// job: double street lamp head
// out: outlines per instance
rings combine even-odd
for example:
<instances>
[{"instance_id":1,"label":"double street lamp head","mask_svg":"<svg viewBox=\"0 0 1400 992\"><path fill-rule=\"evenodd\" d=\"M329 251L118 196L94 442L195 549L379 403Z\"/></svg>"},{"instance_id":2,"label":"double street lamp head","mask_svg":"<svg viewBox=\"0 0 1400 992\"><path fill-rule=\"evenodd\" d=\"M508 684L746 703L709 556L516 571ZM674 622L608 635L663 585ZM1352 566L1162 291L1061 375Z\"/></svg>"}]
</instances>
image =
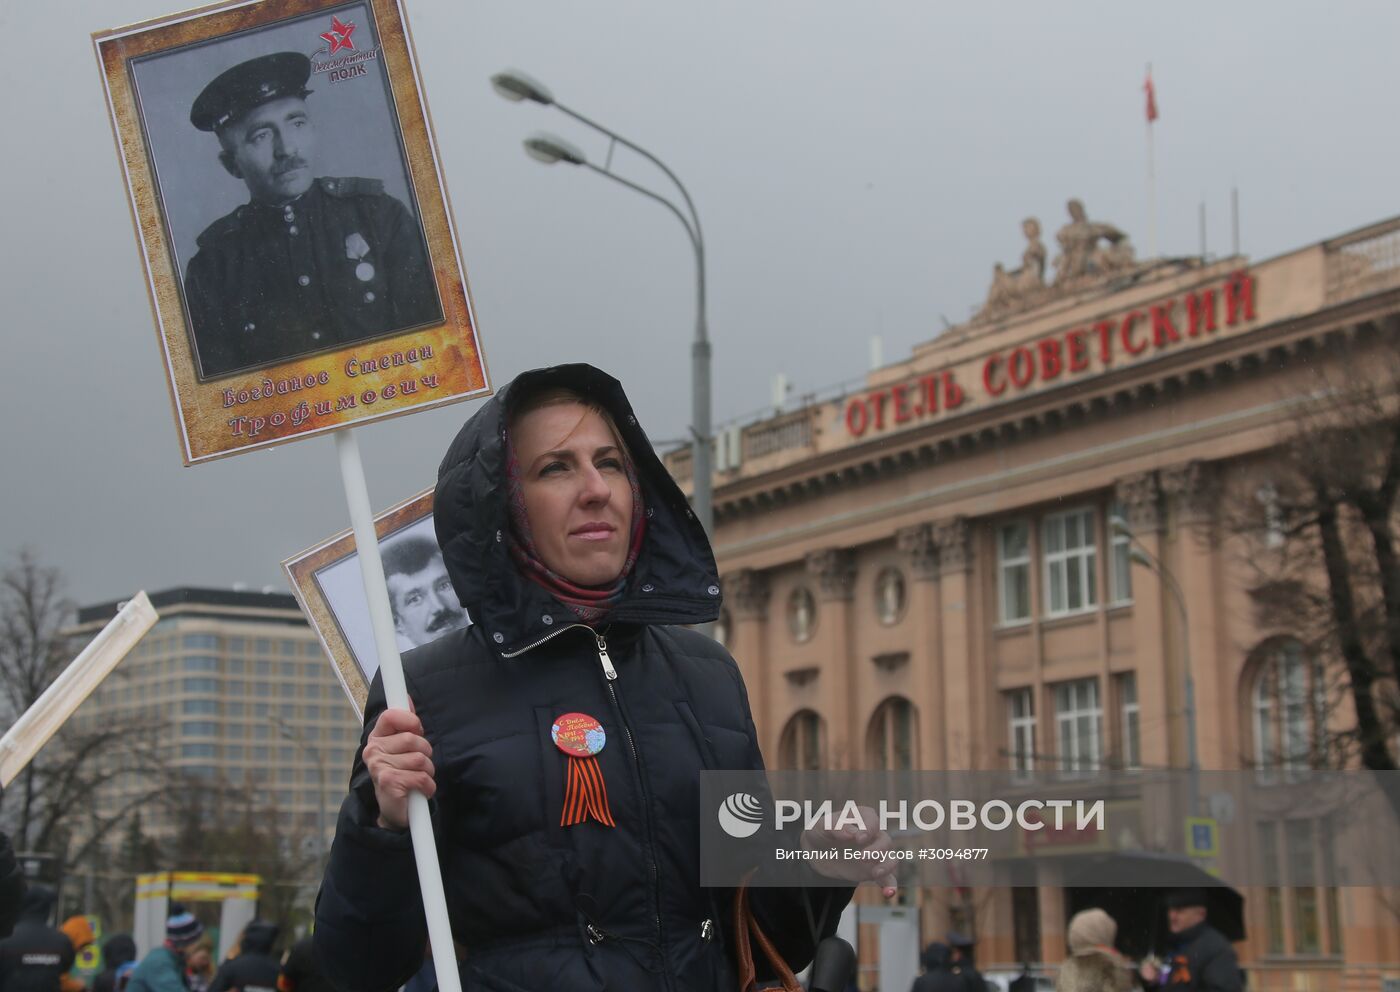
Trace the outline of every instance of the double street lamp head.
<instances>
[{"instance_id":1,"label":"double street lamp head","mask_svg":"<svg viewBox=\"0 0 1400 992\"><path fill-rule=\"evenodd\" d=\"M548 106L553 103L554 99L549 89L526 74L517 70L506 70L491 76L492 86L499 95L514 102L529 100Z\"/></svg>"},{"instance_id":2,"label":"double street lamp head","mask_svg":"<svg viewBox=\"0 0 1400 992\"><path fill-rule=\"evenodd\" d=\"M526 153L531 157L545 164L552 164L563 162L573 165L584 165L587 161L582 150L558 137L538 132L523 142Z\"/></svg>"}]
</instances>

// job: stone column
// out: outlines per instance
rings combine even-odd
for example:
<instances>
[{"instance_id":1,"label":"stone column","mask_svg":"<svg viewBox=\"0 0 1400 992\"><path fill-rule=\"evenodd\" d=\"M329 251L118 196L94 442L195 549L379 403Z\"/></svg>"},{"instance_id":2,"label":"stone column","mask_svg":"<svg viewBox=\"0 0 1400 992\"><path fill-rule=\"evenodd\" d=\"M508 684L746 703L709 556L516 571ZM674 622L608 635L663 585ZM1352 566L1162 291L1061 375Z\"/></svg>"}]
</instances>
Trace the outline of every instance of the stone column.
<instances>
[{"instance_id":1,"label":"stone column","mask_svg":"<svg viewBox=\"0 0 1400 992\"><path fill-rule=\"evenodd\" d=\"M807 554L805 561L807 572L818 580L819 605L816 636L820 639L825 656L821 666L824 684L818 688L829 718L830 762L833 768L848 769L863 764L864 728L856 726L859 716L857 697L859 670L852 641L851 603L855 584L854 553L849 549L827 548Z\"/></svg>"},{"instance_id":2,"label":"stone column","mask_svg":"<svg viewBox=\"0 0 1400 992\"><path fill-rule=\"evenodd\" d=\"M977 729L983 711L977 659L979 632L974 625L975 605L970 573L972 565L971 528L966 516L933 523L930 528L932 542L937 551L940 577L938 623L942 656L941 683L943 725L944 767L961 770L972 769L976 760L972 748L981 739Z\"/></svg>"},{"instance_id":3,"label":"stone column","mask_svg":"<svg viewBox=\"0 0 1400 992\"><path fill-rule=\"evenodd\" d=\"M1169 595L1154 572L1130 561L1133 602L1133 642L1139 704L1140 754L1142 763L1148 767L1169 765L1173 752L1171 728L1180 722L1180 689L1171 685L1176 666L1168 661L1167 629L1171 604L1163 598ZM1136 542L1153 555L1160 557L1162 550L1163 505L1160 481L1156 472L1145 472L1116 480L1114 494ZM1117 708L1111 686L1105 686L1104 706ZM1109 724L1116 725L1121 721L1115 711Z\"/></svg>"},{"instance_id":4,"label":"stone column","mask_svg":"<svg viewBox=\"0 0 1400 992\"><path fill-rule=\"evenodd\" d=\"M930 526L926 523L903 528L896 533L896 545L903 555L912 579L908 591L908 615L913 627L911 650L913 701L919 715L920 736L916 760L922 769L945 769L947 757L943 706L945 697L942 647L940 626L939 557Z\"/></svg>"},{"instance_id":5,"label":"stone column","mask_svg":"<svg viewBox=\"0 0 1400 992\"><path fill-rule=\"evenodd\" d=\"M1219 472L1209 462L1193 461L1163 470L1162 482L1177 524L1177 543L1167 564L1181 588L1186 608L1188 628L1185 632L1194 680L1198 754L1202 768L1232 767L1238 763L1238 748L1227 754L1220 730L1238 719L1232 708L1237 698L1235 686L1225 684L1226 669L1219 646L1217 556L1215 550L1217 516L1221 492ZM1184 706L1184 654L1181 647L1182 631L1174 602L1165 603L1172 613L1173 645L1172 666L1179 691L1181 766L1187 765L1188 745Z\"/></svg>"},{"instance_id":6,"label":"stone column","mask_svg":"<svg viewBox=\"0 0 1400 992\"><path fill-rule=\"evenodd\" d=\"M773 726L772 703L773 690L780 673L774 671L774 660L767 653L770 592L767 573L746 568L725 575L722 580L725 604L730 614L731 626L728 648L738 664L745 681L762 751L769 762L775 761L778 736L782 728Z\"/></svg>"}]
</instances>

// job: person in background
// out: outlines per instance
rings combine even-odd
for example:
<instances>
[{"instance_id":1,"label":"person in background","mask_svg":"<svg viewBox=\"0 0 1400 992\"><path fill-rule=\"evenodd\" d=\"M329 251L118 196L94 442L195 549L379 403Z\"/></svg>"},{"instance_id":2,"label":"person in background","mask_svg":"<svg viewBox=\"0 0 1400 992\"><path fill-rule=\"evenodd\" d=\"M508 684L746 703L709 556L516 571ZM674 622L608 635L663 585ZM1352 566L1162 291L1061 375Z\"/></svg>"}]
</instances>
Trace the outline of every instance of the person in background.
<instances>
[{"instance_id":1,"label":"person in background","mask_svg":"<svg viewBox=\"0 0 1400 992\"><path fill-rule=\"evenodd\" d=\"M186 966L186 980L191 992L207 992L215 973L211 943L206 935L197 942L187 955Z\"/></svg>"},{"instance_id":2,"label":"person in background","mask_svg":"<svg viewBox=\"0 0 1400 992\"><path fill-rule=\"evenodd\" d=\"M931 942L925 949L921 957L923 973L916 978L911 988L911 992L966 992L967 988L963 976L954 972L952 952L948 945L940 942Z\"/></svg>"},{"instance_id":3,"label":"person in background","mask_svg":"<svg viewBox=\"0 0 1400 992\"><path fill-rule=\"evenodd\" d=\"M199 939L203 933L203 927L199 920L177 904L173 908L178 910L166 919L166 940L162 945L152 949L131 972L126 992L188 992L185 977L186 953Z\"/></svg>"},{"instance_id":4,"label":"person in background","mask_svg":"<svg viewBox=\"0 0 1400 992\"><path fill-rule=\"evenodd\" d=\"M55 897L54 891L45 885L33 885L25 893L18 922L9 937L0 942L0 989L4 992L59 992L61 979L71 968L75 959L73 945L65 934L48 924Z\"/></svg>"},{"instance_id":5,"label":"person in background","mask_svg":"<svg viewBox=\"0 0 1400 992\"><path fill-rule=\"evenodd\" d=\"M91 924L85 915L73 915L64 920L59 928L71 942L75 957L95 941L95 935ZM69 972L60 977L60 987L63 992L83 992L86 988L83 982Z\"/></svg>"},{"instance_id":6,"label":"person in background","mask_svg":"<svg viewBox=\"0 0 1400 992\"><path fill-rule=\"evenodd\" d=\"M16 861L8 836L0 831L0 939L8 937L19 919L25 888L22 871ZM4 790L0 789L0 796Z\"/></svg>"},{"instance_id":7,"label":"person in background","mask_svg":"<svg viewBox=\"0 0 1400 992\"><path fill-rule=\"evenodd\" d=\"M295 942L283 957L277 980L277 992L336 992L316 965L312 951L313 943L312 937L308 935Z\"/></svg>"},{"instance_id":8,"label":"person in background","mask_svg":"<svg viewBox=\"0 0 1400 992\"><path fill-rule=\"evenodd\" d=\"M116 973L121 966L134 961L136 956L136 948L134 940L129 934L120 933L109 937L102 945L103 970L93 979L92 992L117 992L116 983Z\"/></svg>"},{"instance_id":9,"label":"person in background","mask_svg":"<svg viewBox=\"0 0 1400 992\"><path fill-rule=\"evenodd\" d=\"M1067 936L1070 955L1062 965L1056 979L1056 992L1127 992L1133 984L1130 967L1114 947L1118 925L1107 912L1099 908L1090 908L1077 913L1070 921Z\"/></svg>"},{"instance_id":10,"label":"person in background","mask_svg":"<svg viewBox=\"0 0 1400 992\"><path fill-rule=\"evenodd\" d=\"M221 965L207 992L275 992L279 975L279 959L272 953L279 931L274 923L254 919L244 930L240 942L240 953Z\"/></svg>"},{"instance_id":11,"label":"person in background","mask_svg":"<svg viewBox=\"0 0 1400 992\"><path fill-rule=\"evenodd\" d=\"M1243 979L1236 954L1229 941L1207 922L1206 896L1203 888L1176 889L1167 894L1168 924L1171 935L1166 959L1160 967L1147 961L1140 968L1141 978L1150 985L1161 985L1173 992L1243 992Z\"/></svg>"},{"instance_id":12,"label":"person in background","mask_svg":"<svg viewBox=\"0 0 1400 992\"><path fill-rule=\"evenodd\" d=\"M958 931L950 931L946 936L946 940L951 949L952 957L952 971L962 977L966 992L988 992L988 986L980 973L975 967L975 939Z\"/></svg>"}]
</instances>

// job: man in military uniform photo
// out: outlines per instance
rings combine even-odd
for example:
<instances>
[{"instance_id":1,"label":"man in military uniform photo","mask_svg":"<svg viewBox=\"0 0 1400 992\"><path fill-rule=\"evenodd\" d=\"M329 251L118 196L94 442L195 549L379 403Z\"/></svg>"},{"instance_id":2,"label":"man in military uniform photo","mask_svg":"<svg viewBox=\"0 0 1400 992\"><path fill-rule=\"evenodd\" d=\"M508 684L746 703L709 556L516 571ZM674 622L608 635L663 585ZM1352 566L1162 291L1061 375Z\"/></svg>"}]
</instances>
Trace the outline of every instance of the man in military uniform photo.
<instances>
[{"instance_id":1,"label":"man in military uniform photo","mask_svg":"<svg viewBox=\"0 0 1400 992\"><path fill-rule=\"evenodd\" d=\"M419 225L410 211L375 179L315 176L316 130L307 100L311 61L300 53L284 52L252 59L226 70L206 86L193 103L189 119L196 128L216 134L220 145L219 160L228 173L246 183L251 200L205 228L186 270L185 292L201 376L207 378L285 360L442 319Z\"/></svg>"}]
</instances>

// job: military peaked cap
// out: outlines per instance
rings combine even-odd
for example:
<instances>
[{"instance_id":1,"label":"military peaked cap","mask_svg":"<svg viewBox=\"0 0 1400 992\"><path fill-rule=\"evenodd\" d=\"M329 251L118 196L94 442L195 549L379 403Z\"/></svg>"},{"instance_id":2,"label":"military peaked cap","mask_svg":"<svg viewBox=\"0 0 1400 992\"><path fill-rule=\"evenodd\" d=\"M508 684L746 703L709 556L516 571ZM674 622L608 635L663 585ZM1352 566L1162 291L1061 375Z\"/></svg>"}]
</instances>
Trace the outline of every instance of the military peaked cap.
<instances>
[{"instance_id":1,"label":"military peaked cap","mask_svg":"<svg viewBox=\"0 0 1400 992\"><path fill-rule=\"evenodd\" d=\"M193 103L190 114L191 123L201 131L217 131L264 103L288 96L305 97L310 91L305 87L311 72L310 58L297 52L282 52L252 59L236 65L220 74L206 86Z\"/></svg>"}]
</instances>

